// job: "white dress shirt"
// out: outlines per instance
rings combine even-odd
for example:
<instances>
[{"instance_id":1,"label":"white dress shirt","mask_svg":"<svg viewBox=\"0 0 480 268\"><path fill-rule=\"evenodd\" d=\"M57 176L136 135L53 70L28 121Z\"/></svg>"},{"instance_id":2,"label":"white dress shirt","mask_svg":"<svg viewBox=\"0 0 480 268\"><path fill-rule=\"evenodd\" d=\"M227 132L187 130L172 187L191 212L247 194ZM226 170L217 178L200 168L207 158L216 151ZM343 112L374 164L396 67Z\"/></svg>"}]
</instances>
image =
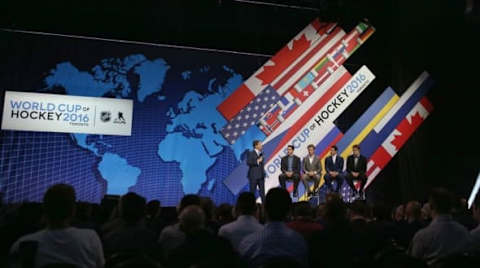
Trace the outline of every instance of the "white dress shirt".
<instances>
[{"instance_id":1,"label":"white dress shirt","mask_svg":"<svg viewBox=\"0 0 480 268\"><path fill-rule=\"evenodd\" d=\"M246 236L252 233L263 230L263 225L260 224L254 216L248 215L242 215L237 218L237 220L228 224L222 226L219 230L218 235L225 238L230 241L235 250L238 250L238 247L242 239Z\"/></svg>"}]
</instances>

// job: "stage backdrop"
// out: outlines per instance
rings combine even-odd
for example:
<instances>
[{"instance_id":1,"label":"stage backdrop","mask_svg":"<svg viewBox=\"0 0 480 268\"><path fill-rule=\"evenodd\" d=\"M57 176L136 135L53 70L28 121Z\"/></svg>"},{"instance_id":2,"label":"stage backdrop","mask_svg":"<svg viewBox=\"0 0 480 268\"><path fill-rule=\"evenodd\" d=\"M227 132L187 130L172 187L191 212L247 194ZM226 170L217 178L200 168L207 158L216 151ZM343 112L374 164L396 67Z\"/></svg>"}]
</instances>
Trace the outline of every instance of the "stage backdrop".
<instances>
[{"instance_id":1,"label":"stage backdrop","mask_svg":"<svg viewBox=\"0 0 480 268\"><path fill-rule=\"evenodd\" d=\"M41 92L84 96L122 98L134 100L132 136L116 136L10 131L0 131L0 190L6 202L39 201L48 187L53 184L62 182L74 185L79 201L99 202L105 194L120 195L132 190L150 199L158 199L166 206L175 206L184 194L193 193L209 196L217 202L234 202L235 196L222 182L240 162L244 150L251 147L251 142L237 144L234 150L222 136L219 129L228 122L215 108L267 60L266 56L130 43L25 33L0 32L2 63L0 67L0 93L3 107L5 91Z\"/></svg>"}]
</instances>

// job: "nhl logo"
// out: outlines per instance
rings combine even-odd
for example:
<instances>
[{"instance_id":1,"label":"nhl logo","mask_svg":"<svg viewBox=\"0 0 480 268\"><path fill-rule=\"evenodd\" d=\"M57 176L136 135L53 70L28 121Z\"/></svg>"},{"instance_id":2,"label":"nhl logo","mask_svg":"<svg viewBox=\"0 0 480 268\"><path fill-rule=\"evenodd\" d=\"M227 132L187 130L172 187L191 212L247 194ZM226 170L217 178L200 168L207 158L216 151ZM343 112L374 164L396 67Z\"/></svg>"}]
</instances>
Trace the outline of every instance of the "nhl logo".
<instances>
[{"instance_id":1,"label":"nhl logo","mask_svg":"<svg viewBox=\"0 0 480 268\"><path fill-rule=\"evenodd\" d=\"M100 118L102 122L106 122L110 121L111 117L111 113L108 111L102 111L101 114Z\"/></svg>"}]
</instances>

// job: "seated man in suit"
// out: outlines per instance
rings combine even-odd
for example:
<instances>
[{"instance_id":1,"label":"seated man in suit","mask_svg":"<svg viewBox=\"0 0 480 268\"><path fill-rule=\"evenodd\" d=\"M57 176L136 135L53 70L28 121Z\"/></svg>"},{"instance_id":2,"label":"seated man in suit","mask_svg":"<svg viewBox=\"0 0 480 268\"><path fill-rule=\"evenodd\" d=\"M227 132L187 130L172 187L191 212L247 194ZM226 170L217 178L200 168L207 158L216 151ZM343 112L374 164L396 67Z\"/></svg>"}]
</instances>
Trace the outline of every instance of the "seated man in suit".
<instances>
[{"instance_id":1,"label":"seated man in suit","mask_svg":"<svg viewBox=\"0 0 480 268\"><path fill-rule=\"evenodd\" d=\"M286 180L293 180L294 184L294 188L293 195L294 197L298 197L298 186L300 179L300 167L301 165L299 157L293 154L294 150L293 145L288 145L287 150L287 155L281 158L281 169L282 173L279 177L279 182L282 188L286 189Z\"/></svg>"},{"instance_id":2,"label":"seated man in suit","mask_svg":"<svg viewBox=\"0 0 480 268\"><path fill-rule=\"evenodd\" d=\"M302 181L309 195L313 194L308 185L308 181L313 179L314 184L314 188L313 192L315 192L318 187L321 178L322 168L320 160L315 154L315 146L311 143L308 147L308 154L303 160L303 171L304 173L302 177Z\"/></svg>"},{"instance_id":3,"label":"seated man in suit","mask_svg":"<svg viewBox=\"0 0 480 268\"><path fill-rule=\"evenodd\" d=\"M366 157L365 157L360 154L360 149L359 145L353 145L352 150L353 153L347 158L346 177L347 182L353 191L358 195L363 195L363 188L367 180L366 174L367 168L367 161ZM361 185L359 190L357 191L353 184L354 179L360 181Z\"/></svg>"},{"instance_id":4,"label":"seated man in suit","mask_svg":"<svg viewBox=\"0 0 480 268\"><path fill-rule=\"evenodd\" d=\"M330 149L330 155L325 160L325 166L326 174L324 175L324 179L328 189L331 191L334 191L338 193L341 187L343 182L342 174L344 164L344 160L341 156L337 155L338 147L334 145ZM335 179L337 182L337 188L334 190L332 187L332 183Z\"/></svg>"}]
</instances>

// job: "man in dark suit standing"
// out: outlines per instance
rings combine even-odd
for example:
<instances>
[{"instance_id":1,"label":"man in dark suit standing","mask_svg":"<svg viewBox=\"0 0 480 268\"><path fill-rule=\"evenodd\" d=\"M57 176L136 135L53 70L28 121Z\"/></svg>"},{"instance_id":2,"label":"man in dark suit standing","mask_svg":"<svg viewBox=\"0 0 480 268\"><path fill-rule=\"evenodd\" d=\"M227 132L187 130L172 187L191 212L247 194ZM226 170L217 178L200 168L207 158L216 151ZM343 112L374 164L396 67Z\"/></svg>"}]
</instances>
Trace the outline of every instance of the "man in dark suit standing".
<instances>
[{"instance_id":1,"label":"man in dark suit standing","mask_svg":"<svg viewBox=\"0 0 480 268\"><path fill-rule=\"evenodd\" d=\"M265 181L264 158L262 150L263 146L259 140L255 140L253 143L253 150L249 151L247 157L247 164L249 167L247 176L249 180L250 192L255 193L258 185L259 190L259 194L263 204L265 200L265 187L264 189Z\"/></svg>"},{"instance_id":2,"label":"man in dark suit standing","mask_svg":"<svg viewBox=\"0 0 480 268\"><path fill-rule=\"evenodd\" d=\"M362 156L360 153L360 149L359 145L353 145L352 150L353 153L347 159L347 163L346 172L347 170L346 178L347 182L353 191L358 195L363 195L363 189L367 180L366 174L367 168L367 161L366 157ZM360 181L361 185L359 190L357 191L354 185L354 180Z\"/></svg>"},{"instance_id":3,"label":"man in dark suit standing","mask_svg":"<svg viewBox=\"0 0 480 268\"><path fill-rule=\"evenodd\" d=\"M317 190L320 180L322 171L321 161L315 154L315 145L311 144L307 146L308 151L308 155L303 159L303 171L304 173L302 177L302 181L308 194L311 195L312 193L308 184L308 180L313 180L314 184L314 188L313 193Z\"/></svg>"},{"instance_id":4,"label":"man in dark suit standing","mask_svg":"<svg viewBox=\"0 0 480 268\"><path fill-rule=\"evenodd\" d=\"M282 173L279 177L279 182L282 188L286 189L286 180L293 180L294 184L294 188L293 195L294 197L298 197L298 186L300 179L300 172L301 162L299 157L293 154L294 150L293 145L288 145L287 150L287 155L281 159L281 169Z\"/></svg>"},{"instance_id":5,"label":"man in dark suit standing","mask_svg":"<svg viewBox=\"0 0 480 268\"><path fill-rule=\"evenodd\" d=\"M341 156L337 155L338 147L334 145L330 149L330 155L325 160L325 167L326 173L324 179L328 189L331 191L334 191L338 193L343 183L343 179L341 173L343 172L344 160ZM335 180L337 181L337 188L334 190L331 183Z\"/></svg>"}]
</instances>

